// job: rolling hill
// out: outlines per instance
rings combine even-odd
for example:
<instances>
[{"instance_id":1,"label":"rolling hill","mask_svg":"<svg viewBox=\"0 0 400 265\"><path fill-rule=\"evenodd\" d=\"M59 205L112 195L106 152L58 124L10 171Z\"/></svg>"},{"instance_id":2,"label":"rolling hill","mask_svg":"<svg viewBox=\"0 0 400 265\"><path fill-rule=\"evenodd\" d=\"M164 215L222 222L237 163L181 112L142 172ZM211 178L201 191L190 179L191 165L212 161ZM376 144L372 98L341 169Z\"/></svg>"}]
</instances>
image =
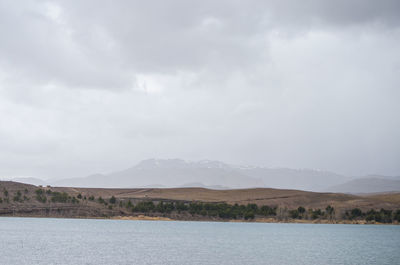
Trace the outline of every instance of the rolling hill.
<instances>
[{"instance_id":1,"label":"rolling hill","mask_svg":"<svg viewBox=\"0 0 400 265\"><path fill-rule=\"evenodd\" d=\"M315 218L326 221L327 215L323 213L328 205L334 207L335 211L334 220L344 220L346 211L356 208L366 212L372 209L378 210L382 208L394 211L400 209L400 193L386 195L360 196L337 193L322 193L293 190L289 190L262 188L231 190L213 190L202 188L177 188L159 189L153 188L119 189L61 187L40 187L32 185L7 181L0 181L0 215L7 216L96 217L133 216L140 214L184 220L220 220L224 217L213 216L212 212L205 216L200 213L180 212L179 208L165 212L161 212L155 208L148 210L133 209L133 205L160 205L161 201L164 205L184 205L188 207L193 204L200 206L207 203L209 207L221 205L238 205L239 209L254 207L250 205L258 205L259 209L266 206L277 209L272 220L289 220L291 211L301 206L307 210L307 220L312 221L316 219L309 217L318 209L323 211Z\"/></svg>"}]
</instances>

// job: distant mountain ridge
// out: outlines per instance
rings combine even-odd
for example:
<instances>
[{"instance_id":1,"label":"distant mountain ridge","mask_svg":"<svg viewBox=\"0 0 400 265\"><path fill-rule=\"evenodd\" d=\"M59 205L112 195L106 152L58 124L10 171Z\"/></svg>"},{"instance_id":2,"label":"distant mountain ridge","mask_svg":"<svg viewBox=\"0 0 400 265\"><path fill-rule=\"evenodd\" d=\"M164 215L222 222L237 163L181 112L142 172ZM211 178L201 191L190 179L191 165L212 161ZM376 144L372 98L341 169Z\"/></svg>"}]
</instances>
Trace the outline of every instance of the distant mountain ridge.
<instances>
[{"instance_id":1,"label":"distant mountain ridge","mask_svg":"<svg viewBox=\"0 0 400 265\"><path fill-rule=\"evenodd\" d=\"M213 160L187 161L180 159L147 159L128 169L108 174L96 174L84 178L64 179L56 182L52 185L61 186L102 187L106 188L131 187L178 187L187 186L204 187L217 189L240 188L263 187L290 189L297 189L315 191L319 191L331 186L340 184L346 181L350 180L350 178L329 172L307 169L298 170L283 168L270 168L255 166L237 166Z\"/></svg>"},{"instance_id":2,"label":"distant mountain ridge","mask_svg":"<svg viewBox=\"0 0 400 265\"><path fill-rule=\"evenodd\" d=\"M394 177L372 176L367 176L367 177L355 179L335 186L330 187L326 190L332 192L351 193L372 193L391 192L400 191L400 177Z\"/></svg>"},{"instance_id":3,"label":"distant mountain ridge","mask_svg":"<svg viewBox=\"0 0 400 265\"><path fill-rule=\"evenodd\" d=\"M264 183L259 179L245 175L222 162L205 160L195 162L191 162L180 159L149 159L142 161L135 166L121 171L108 174L97 174L82 178L66 179L54 182L53 185L62 186L99 187L107 188L150 187L156 183L165 187L179 187L188 183L200 183L205 186L210 186L236 188L264 187Z\"/></svg>"},{"instance_id":4,"label":"distant mountain ridge","mask_svg":"<svg viewBox=\"0 0 400 265\"><path fill-rule=\"evenodd\" d=\"M360 180L331 172L318 170L306 169L271 168L256 166L238 166L211 160L187 161L180 159L148 159L140 162L135 166L119 171L106 174L95 174L81 178L70 178L49 182L31 178L13 180L38 185L48 184L54 186L77 187L120 188L153 188L192 187L201 187L215 189L238 189L260 187L266 187L284 189L294 189L307 191L357 193L392 191L400 191L400 186L396 184L400 178L376 176L361 178L363 185L357 184ZM372 178L379 178L379 184L367 184Z\"/></svg>"},{"instance_id":5,"label":"distant mountain ridge","mask_svg":"<svg viewBox=\"0 0 400 265\"><path fill-rule=\"evenodd\" d=\"M267 187L285 189L294 189L312 191L322 191L324 188L342 183L351 179L350 177L343 176L332 172L308 169L295 169L281 168L250 167L246 168L240 168L239 171L248 176L261 178Z\"/></svg>"},{"instance_id":6,"label":"distant mountain ridge","mask_svg":"<svg viewBox=\"0 0 400 265\"><path fill-rule=\"evenodd\" d=\"M38 178L28 177L22 177L18 178L13 178L12 181L24 183L34 185L46 185L48 182L44 180Z\"/></svg>"},{"instance_id":7,"label":"distant mountain ridge","mask_svg":"<svg viewBox=\"0 0 400 265\"><path fill-rule=\"evenodd\" d=\"M140 162L132 168L142 169L157 168L163 168L167 169L174 168L195 168L193 169L203 168L224 169L229 170L233 169L231 165L218 161L207 160L193 161L186 161L182 159L148 159Z\"/></svg>"}]
</instances>

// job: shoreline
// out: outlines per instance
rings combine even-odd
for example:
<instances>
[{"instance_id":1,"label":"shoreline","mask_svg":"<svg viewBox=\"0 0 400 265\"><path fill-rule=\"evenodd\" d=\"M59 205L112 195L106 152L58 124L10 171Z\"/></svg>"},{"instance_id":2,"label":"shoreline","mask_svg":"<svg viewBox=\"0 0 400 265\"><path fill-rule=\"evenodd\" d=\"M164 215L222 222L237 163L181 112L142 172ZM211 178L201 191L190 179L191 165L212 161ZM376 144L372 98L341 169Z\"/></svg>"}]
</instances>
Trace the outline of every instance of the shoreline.
<instances>
[{"instance_id":1,"label":"shoreline","mask_svg":"<svg viewBox=\"0 0 400 265\"><path fill-rule=\"evenodd\" d=\"M346 224L369 225L399 225L399 223L391 223L367 222L363 220L356 220L352 221L346 220L335 221L323 220L298 220L294 219L286 220L277 220L273 218L263 218L255 219L251 221L241 220L234 220L236 219L228 220L191 220L177 219L173 219L166 217L156 217L141 215L137 216L117 216L109 218L112 220L121 220L144 221L176 221L199 222L215 222L238 223L267 223L302 224ZM108 218L104 218L104 219L108 219Z\"/></svg>"},{"instance_id":2,"label":"shoreline","mask_svg":"<svg viewBox=\"0 0 400 265\"><path fill-rule=\"evenodd\" d=\"M309 220L287 219L289 220L277 220L273 218L260 218L249 221L250 220L237 220L233 219L229 220L217 220L195 219L175 219L167 217L157 216L138 215L136 216L113 216L109 217L83 216L68 217L60 216L47 216L25 215L0 215L0 220L2 217L9 218L38 218L61 219L75 219L112 220L135 221L160 221L193 222L205 222L228 223L265 223L288 224L340 224L363 225L392 225L396 226L400 224L399 222L393 223L367 222L364 220Z\"/></svg>"}]
</instances>

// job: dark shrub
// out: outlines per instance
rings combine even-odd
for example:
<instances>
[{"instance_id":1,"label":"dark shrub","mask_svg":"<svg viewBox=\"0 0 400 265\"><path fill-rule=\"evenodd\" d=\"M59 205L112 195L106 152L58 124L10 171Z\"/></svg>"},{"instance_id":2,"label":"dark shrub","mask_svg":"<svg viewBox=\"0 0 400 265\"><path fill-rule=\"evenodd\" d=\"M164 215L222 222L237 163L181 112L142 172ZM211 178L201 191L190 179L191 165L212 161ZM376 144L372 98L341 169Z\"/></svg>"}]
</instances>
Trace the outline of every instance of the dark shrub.
<instances>
[{"instance_id":1,"label":"dark shrub","mask_svg":"<svg viewBox=\"0 0 400 265\"><path fill-rule=\"evenodd\" d=\"M116 203L116 199L113 195L109 200L109 201L111 204L115 204Z\"/></svg>"}]
</instances>

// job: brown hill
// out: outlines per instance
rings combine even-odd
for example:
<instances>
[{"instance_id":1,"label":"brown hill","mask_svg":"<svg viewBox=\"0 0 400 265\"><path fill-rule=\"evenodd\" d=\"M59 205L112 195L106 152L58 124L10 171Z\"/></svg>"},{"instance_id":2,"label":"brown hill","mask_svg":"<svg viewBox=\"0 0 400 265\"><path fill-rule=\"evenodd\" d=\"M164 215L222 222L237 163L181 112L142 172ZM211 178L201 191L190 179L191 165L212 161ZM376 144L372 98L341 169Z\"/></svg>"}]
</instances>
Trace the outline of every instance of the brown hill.
<instances>
[{"instance_id":1,"label":"brown hill","mask_svg":"<svg viewBox=\"0 0 400 265\"><path fill-rule=\"evenodd\" d=\"M359 196L337 193L322 193L293 190L286 190L265 188L226 190L213 190L202 188L181 188L159 189L154 188L148 189L105 189L83 188L54 188L54 190L63 191L70 193L79 193L107 198L114 196L117 198L128 199L164 200L183 201L219 202L225 202L229 204L243 204L254 203L260 206L265 205L270 205L291 208L296 208L300 206L308 208L325 208L328 204L338 208L349 209L357 207L365 210L373 208L377 209L384 208L391 209L400 207L400 202L383 200L379 197L369 196Z\"/></svg>"},{"instance_id":2,"label":"brown hill","mask_svg":"<svg viewBox=\"0 0 400 265\"><path fill-rule=\"evenodd\" d=\"M333 206L339 213L355 208L359 208L364 211L383 208L391 210L400 209L400 194L384 194L363 196L335 193L322 193L293 190L286 190L263 188L228 190L213 190L201 188L139 189L113 189L91 188L51 187L40 187L21 183L0 181L0 188L0 215L50 215L56 215L68 217L82 216L87 217L96 217L132 214L124 208L105 204L98 203L99 197L108 201L113 195L120 204L130 201L134 204L141 201L151 201L155 202L164 201L182 202L186 203L193 202L223 203L245 205L253 203L259 206L267 205L273 207L295 209L300 206L310 209L324 209L329 205ZM57 193L67 193L69 197L67 202L52 201L52 196ZM46 202L40 202L36 196L39 189L48 194ZM95 200L88 200L91 196Z\"/></svg>"}]
</instances>

